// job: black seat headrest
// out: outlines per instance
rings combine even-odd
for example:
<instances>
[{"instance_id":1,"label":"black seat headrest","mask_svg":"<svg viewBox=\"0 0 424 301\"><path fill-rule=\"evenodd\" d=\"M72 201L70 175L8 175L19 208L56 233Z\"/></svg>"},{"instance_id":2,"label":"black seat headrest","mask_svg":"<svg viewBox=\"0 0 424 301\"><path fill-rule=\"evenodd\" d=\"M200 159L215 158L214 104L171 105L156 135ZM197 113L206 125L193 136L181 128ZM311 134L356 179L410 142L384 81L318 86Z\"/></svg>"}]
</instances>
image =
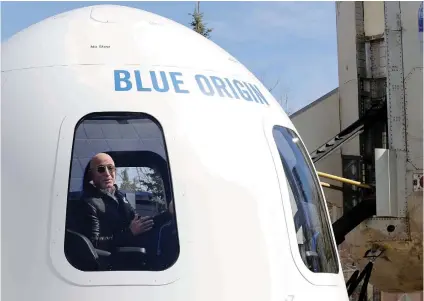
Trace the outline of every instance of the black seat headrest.
<instances>
[{"instance_id":1,"label":"black seat headrest","mask_svg":"<svg viewBox=\"0 0 424 301\"><path fill-rule=\"evenodd\" d=\"M89 239L83 235L74 231L67 229L65 236L65 254L70 264L76 268L83 271L96 271L100 269L100 265L98 261L99 257L94 247Z\"/></svg>"},{"instance_id":2,"label":"black seat headrest","mask_svg":"<svg viewBox=\"0 0 424 301\"><path fill-rule=\"evenodd\" d=\"M86 191L88 186L89 185L90 185L91 178L90 177L90 165L91 159L87 164L85 168L83 176L82 191Z\"/></svg>"}]
</instances>

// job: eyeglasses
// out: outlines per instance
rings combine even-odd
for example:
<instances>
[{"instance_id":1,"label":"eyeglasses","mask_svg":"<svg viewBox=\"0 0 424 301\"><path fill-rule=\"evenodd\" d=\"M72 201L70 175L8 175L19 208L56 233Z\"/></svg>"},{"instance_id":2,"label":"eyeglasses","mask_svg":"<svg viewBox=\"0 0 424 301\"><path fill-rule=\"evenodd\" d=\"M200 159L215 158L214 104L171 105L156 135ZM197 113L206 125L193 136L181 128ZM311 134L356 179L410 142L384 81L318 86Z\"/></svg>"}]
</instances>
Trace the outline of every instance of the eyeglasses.
<instances>
[{"instance_id":1,"label":"eyeglasses","mask_svg":"<svg viewBox=\"0 0 424 301\"><path fill-rule=\"evenodd\" d=\"M96 169L98 173L102 173L106 172L106 167L110 173L114 172L115 170L115 166L111 165L106 165L108 166L102 165L98 165Z\"/></svg>"}]
</instances>

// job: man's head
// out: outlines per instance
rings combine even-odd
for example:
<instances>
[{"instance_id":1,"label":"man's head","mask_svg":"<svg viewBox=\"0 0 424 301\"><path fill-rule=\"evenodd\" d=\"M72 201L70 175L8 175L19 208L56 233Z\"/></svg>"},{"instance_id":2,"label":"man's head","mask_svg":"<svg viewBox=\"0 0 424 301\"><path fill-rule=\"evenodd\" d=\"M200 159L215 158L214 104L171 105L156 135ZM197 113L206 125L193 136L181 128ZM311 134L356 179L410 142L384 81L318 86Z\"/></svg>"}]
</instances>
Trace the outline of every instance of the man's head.
<instances>
[{"instance_id":1,"label":"man's head","mask_svg":"<svg viewBox=\"0 0 424 301\"><path fill-rule=\"evenodd\" d=\"M112 158L107 154L103 153L99 153L92 158L90 162L90 172L91 178L95 186L101 189L110 189L114 187L116 176L116 170L114 162Z\"/></svg>"}]
</instances>

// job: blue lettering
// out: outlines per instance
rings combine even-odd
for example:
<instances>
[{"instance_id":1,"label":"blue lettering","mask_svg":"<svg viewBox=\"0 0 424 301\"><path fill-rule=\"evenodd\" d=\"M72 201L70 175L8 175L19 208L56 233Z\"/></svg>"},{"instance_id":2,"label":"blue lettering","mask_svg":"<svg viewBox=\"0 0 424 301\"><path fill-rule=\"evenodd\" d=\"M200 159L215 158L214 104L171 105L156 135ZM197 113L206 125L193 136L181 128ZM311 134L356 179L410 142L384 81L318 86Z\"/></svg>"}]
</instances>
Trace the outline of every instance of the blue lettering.
<instances>
[{"instance_id":1,"label":"blue lettering","mask_svg":"<svg viewBox=\"0 0 424 301\"><path fill-rule=\"evenodd\" d=\"M141 80L140 71L136 70L135 72L134 70L136 83L137 89L139 91L151 91L151 88L147 88L143 87L142 81Z\"/></svg>"},{"instance_id":2,"label":"blue lettering","mask_svg":"<svg viewBox=\"0 0 424 301\"><path fill-rule=\"evenodd\" d=\"M179 85L184 83L183 81L176 78L178 76L182 76L182 73L178 72L170 72L170 76L176 93L189 93L189 91L188 90L184 90L179 87Z\"/></svg>"},{"instance_id":3,"label":"blue lettering","mask_svg":"<svg viewBox=\"0 0 424 301\"><path fill-rule=\"evenodd\" d=\"M226 78L224 79L230 88L234 95L236 99L240 99L240 98L234 88L231 84L231 82Z\"/></svg>"},{"instance_id":4,"label":"blue lettering","mask_svg":"<svg viewBox=\"0 0 424 301\"><path fill-rule=\"evenodd\" d=\"M200 74L195 75L195 79L199 88L204 95L210 96L214 96L216 91L220 97L236 98L237 99L243 98L244 100L269 105L266 99L260 90L256 85L246 82L234 79L223 78L216 76L207 76ZM175 93L181 93L186 94L190 93L188 89L184 89L183 73L179 72L169 72L169 79L166 71L148 71L152 82L152 87L145 86L141 77L141 71L137 70L134 70L134 80L137 91L156 91L161 93L170 91L170 80L172 83ZM133 84L131 80L131 73L126 70L114 70L114 79L115 91L128 91L133 88ZM158 74L160 74L160 80L158 75Z\"/></svg>"},{"instance_id":5,"label":"blue lettering","mask_svg":"<svg viewBox=\"0 0 424 301\"><path fill-rule=\"evenodd\" d=\"M132 84L129 80L130 76L130 74L128 71L122 70L114 70L115 92L116 91L127 91L131 89L132 88ZM125 87L122 87L121 84L123 82L126 84ZM120 76L123 75L123 77Z\"/></svg>"},{"instance_id":6,"label":"blue lettering","mask_svg":"<svg viewBox=\"0 0 424 301\"><path fill-rule=\"evenodd\" d=\"M198 75L195 76L196 81L202 93L208 96L213 96L215 93L209 81L206 77L206 76L198 74ZM203 80L208 89L208 91L206 91L204 86L201 80Z\"/></svg>"},{"instance_id":7,"label":"blue lettering","mask_svg":"<svg viewBox=\"0 0 424 301\"><path fill-rule=\"evenodd\" d=\"M249 94L246 90L243 90L240 88L244 87L242 83L241 82L237 80L233 80L233 82L237 89L239 93L245 100L249 101L253 101Z\"/></svg>"},{"instance_id":8,"label":"blue lettering","mask_svg":"<svg viewBox=\"0 0 424 301\"><path fill-rule=\"evenodd\" d=\"M158 82L156 75L157 74L153 71L150 71L150 74L153 86L154 89L159 92L168 92L169 90L169 85L167 80L166 75L164 71L160 71L160 73L163 85L163 88L160 88Z\"/></svg>"},{"instance_id":9,"label":"blue lettering","mask_svg":"<svg viewBox=\"0 0 424 301\"><path fill-rule=\"evenodd\" d=\"M258 88L257 89L256 85L249 84L252 89L255 93L256 95L259 99L262 104L264 103L268 105L269 105L265 98Z\"/></svg>"},{"instance_id":10,"label":"blue lettering","mask_svg":"<svg viewBox=\"0 0 424 301\"><path fill-rule=\"evenodd\" d=\"M211 76L211 79L218 93L221 97L225 97L224 96L223 92L226 92L225 93L229 98L233 98L231 94L226 90L226 88L225 84L221 78L215 76Z\"/></svg>"},{"instance_id":11,"label":"blue lettering","mask_svg":"<svg viewBox=\"0 0 424 301\"><path fill-rule=\"evenodd\" d=\"M245 82L243 82L245 86L249 92L251 96L252 96L255 102L258 102L258 100L255 95L249 87L249 85Z\"/></svg>"}]
</instances>

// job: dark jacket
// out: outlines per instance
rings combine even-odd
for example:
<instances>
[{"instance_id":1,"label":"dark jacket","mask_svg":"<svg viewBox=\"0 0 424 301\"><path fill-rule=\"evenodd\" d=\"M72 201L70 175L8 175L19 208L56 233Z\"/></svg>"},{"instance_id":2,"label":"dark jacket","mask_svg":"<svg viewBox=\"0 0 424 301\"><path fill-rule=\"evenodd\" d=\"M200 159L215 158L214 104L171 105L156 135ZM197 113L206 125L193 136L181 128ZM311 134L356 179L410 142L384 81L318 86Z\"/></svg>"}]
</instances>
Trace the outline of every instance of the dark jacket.
<instances>
[{"instance_id":1,"label":"dark jacket","mask_svg":"<svg viewBox=\"0 0 424 301\"><path fill-rule=\"evenodd\" d=\"M114 196L102 191L91 184L86 186L80 201L80 211L78 225L80 233L88 237L96 248L109 251L113 251L116 247L131 246L134 238L134 236L129 228L131 222L135 216L135 210L126 199L125 194L119 191L115 184L115 192Z\"/></svg>"}]
</instances>

